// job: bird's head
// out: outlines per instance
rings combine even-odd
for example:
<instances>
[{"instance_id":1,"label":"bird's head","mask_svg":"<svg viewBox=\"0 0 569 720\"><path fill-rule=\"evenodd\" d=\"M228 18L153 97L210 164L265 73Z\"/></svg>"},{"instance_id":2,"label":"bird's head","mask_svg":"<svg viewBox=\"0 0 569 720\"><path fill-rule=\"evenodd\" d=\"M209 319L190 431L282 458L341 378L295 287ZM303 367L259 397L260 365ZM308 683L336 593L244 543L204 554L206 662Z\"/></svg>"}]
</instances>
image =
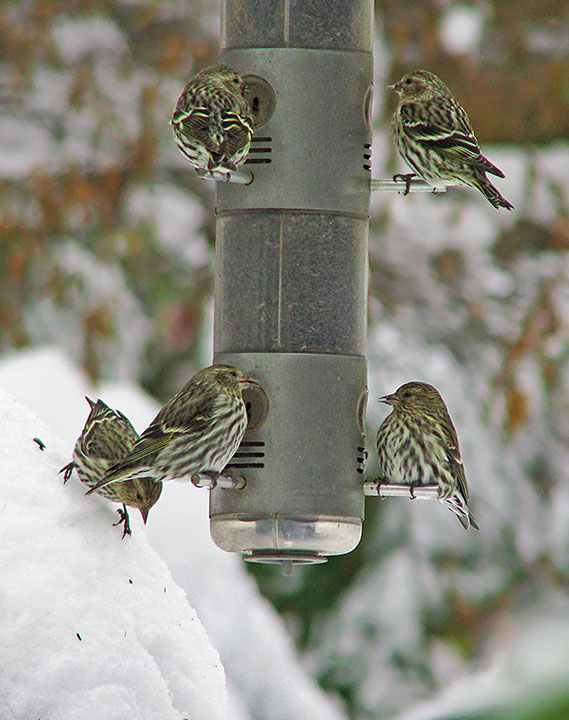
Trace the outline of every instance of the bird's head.
<instances>
[{"instance_id":1,"label":"bird's head","mask_svg":"<svg viewBox=\"0 0 569 720\"><path fill-rule=\"evenodd\" d=\"M213 73L218 81L222 83L230 92L236 95L243 95L247 85L237 71L228 66L223 65L215 66L215 73Z\"/></svg>"},{"instance_id":2,"label":"bird's head","mask_svg":"<svg viewBox=\"0 0 569 720\"><path fill-rule=\"evenodd\" d=\"M146 524L150 509L155 505L161 495L163 484L162 482L157 482L152 478L136 478L132 480L121 484L120 493L120 500L129 506L138 508L142 516L144 523Z\"/></svg>"},{"instance_id":3,"label":"bird's head","mask_svg":"<svg viewBox=\"0 0 569 720\"><path fill-rule=\"evenodd\" d=\"M448 87L434 74L426 70L419 70L406 74L397 82L387 87L399 93L401 100L414 101L424 101L443 94L450 94Z\"/></svg>"},{"instance_id":4,"label":"bird's head","mask_svg":"<svg viewBox=\"0 0 569 720\"><path fill-rule=\"evenodd\" d=\"M214 365L209 368L211 378L217 383L223 387L241 396L243 389L258 384L254 379L245 377L241 370L228 365Z\"/></svg>"},{"instance_id":5,"label":"bird's head","mask_svg":"<svg viewBox=\"0 0 569 720\"><path fill-rule=\"evenodd\" d=\"M426 383L413 381L404 384L397 389L395 393L381 397L380 402L390 405L396 410L411 410L424 411L439 403L443 402L439 392L431 385Z\"/></svg>"}]
</instances>

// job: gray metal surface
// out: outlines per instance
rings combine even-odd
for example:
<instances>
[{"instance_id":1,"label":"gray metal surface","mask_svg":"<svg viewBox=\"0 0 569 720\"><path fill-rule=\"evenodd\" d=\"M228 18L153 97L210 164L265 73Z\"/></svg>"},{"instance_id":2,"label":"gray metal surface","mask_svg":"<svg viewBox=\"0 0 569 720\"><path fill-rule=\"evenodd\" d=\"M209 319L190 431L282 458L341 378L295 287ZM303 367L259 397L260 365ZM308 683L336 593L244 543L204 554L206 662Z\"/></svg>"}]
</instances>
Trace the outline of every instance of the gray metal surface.
<instances>
[{"instance_id":1,"label":"gray metal surface","mask_svg":"<svg viewBox=\"0 0 569 720\"><path fill-rule=\"evenodd\" d=\"M241 213L218 218L216 235L214 347L216 351L247 352L301 352L364 355L367 317L367 221L340 215L307 214L282 211L275 212Z\"/></svg>"},{"instance_id":2,"label":"gray metal surface","mask_svg":"<svg viewBox=\"0 0 569 720\"><path fill-rule=\"evenodd\" d=\"M322 48L372 52L373 3L368 0L225 0L222 13L222 33L225 48L262 47L283 47Z\"/></svg>"},{"instance_id":3,"label":"gray metal surface","mask_svg":"<svg viewBox=\"0 0 569 720\"><path fill-rule=\"evenodd\" d=\"M233 364L260 382L269 401L266 413L250 398L252 415L265 417L244 439L228 469L244 477L247 484L239 490L215 488L210 493L211 537L225 550L246 553L251 560L286 564L319 561L323 556L351 551L360 540L364 501L364 463L363 420L366 394L367 240L370 187L370 144L369 115L372 74L371 36L373 0L318 1L314 0L226 0L223 20L224 44L220 61L237 69L250 82L249 96L257 126L243 170L254 173L252 184L217 183L214 350L215 362Z\"/></svg>"},{"instance_id":4,"label":"gray metal surface","mask_svg":"<svg viewBox=\"0 0 569 720\"><path fill-rule=\"evenodd\" d=\"M259 381L269 399L269 407L264 421L252 433L247 433L240 448L228 466L231 471L244 476L248 482L242 490L234 491L216 488L211 491L210 513L212 538L225 549L246 551L284 549L325 554L347 552L359 542L364 502L362 487L364 466L362 419L365 413L366 361L363 357L277 353L216 353L214 362L234 365Z\"/></svg>"},{"instance_id":5,"label":"gray metal surface","mask_svg":"<svg viewBox=\"0 0 569 720\"><path fill-rule=\"evenodd\" d=\"M405 182L403 181L372 179L370 182L370 187L371 191L378 191L404 193L406 189ZM409 192L411 193L418 192L438 194L446 192L446 187L435 187L418 178L413 178L410 183Z\"/></svg>"},{"instance_id":6,"label":"gray metal surface","mask_svg":"<svg viewBox=\"0 0 569 720\"><path fill-rule=\"evenodd\" d=\"M255 181L250 185L221 184L217 186L217 212L219 216L229 211L253 208L339 211L367 219L369 207L370 155L371 136L365 118L366 95L371 84L373 59L371 53L289 48L248 48L235 50L224 50L221 55L222 62L233 67L246 77L251 74L260 76L270 84L277 98L272 118L254 135L249 155L243 168L254 173Z\"/></svg>"}]
</instances>

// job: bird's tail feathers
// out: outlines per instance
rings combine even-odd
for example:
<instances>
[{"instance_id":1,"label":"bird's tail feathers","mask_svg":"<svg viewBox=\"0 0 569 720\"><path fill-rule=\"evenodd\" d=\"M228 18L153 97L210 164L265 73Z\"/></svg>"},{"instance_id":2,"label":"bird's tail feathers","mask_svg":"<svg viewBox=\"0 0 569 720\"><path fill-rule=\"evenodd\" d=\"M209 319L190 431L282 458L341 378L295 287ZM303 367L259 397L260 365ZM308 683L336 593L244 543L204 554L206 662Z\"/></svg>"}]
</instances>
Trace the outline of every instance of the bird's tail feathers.
<instances>
[{"instance_id":1,"label":"bird's tail feathers","mask_svg":"<svg viewBox=\"0 0 569 720\"><path fill-rule=\"evenodd\" d=\"M478 524L471 513L469 511L469 523L472 528L479 531L480 529L479 525Z\"/></svg>"},{"instance_id":2,"label":"bird's tail feathers","mask_svg":"<svg viewBox=\"0 0 569 720\"><path fill-rule=\"evenodd\" d=\"M480 168L486 172L496 176L500 178L505 178L504 172L490 161L484 156L480 154L479 158L479 162L477 164Z\"/></svg>"},{"instance_id":3,"label":"bird's tail feathers","mask_svg":"<svg viewBox=\"0 0 569 720\"><path fill-rule=\"evenodd\" d=\"M465 530L472 528L476 530L480 529L478 524L474 518L470 509L461 495L454 494L443 501L452 511L457 517L459 521Z\"/></svg>"},{"instance_id":4,"label":"bird's tail feathers","mask_svg":"<svg viewBox=\"0 0 569 720\"><path fill-rule=\"evenodd\" d=\"M510 210L514 209L514 206L502 196L495 186L486 178L482 179L473 179L473 185L478 189L479 189L492 205L497 209L501 207Z\"/></svg>"}]
</instances>

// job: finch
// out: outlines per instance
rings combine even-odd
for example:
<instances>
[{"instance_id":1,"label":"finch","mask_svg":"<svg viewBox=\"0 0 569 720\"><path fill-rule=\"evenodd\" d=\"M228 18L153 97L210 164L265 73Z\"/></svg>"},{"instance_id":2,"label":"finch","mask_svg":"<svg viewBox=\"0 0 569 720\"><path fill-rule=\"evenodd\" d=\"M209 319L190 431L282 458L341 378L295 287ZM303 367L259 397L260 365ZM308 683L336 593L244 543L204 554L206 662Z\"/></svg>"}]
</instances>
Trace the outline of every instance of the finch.
<instances>
[{"instance_id":1,"label":"finch","mask_svg":"<svg viewBox=\"0 0 569 720\"><path fill-rule=\"evenodd\" d=\"M405 178L408 192L411 178L416 174L428 183L436 187L459 184L473 187L479 190L496 209L503 207L511 211L514 206L504 198L487 177L487 173L504 178L504 173L483 156L467 113L456 100L444 82L428 70L418 70L406 75L396 83L387 87L399 93L399 102L392 120L392 134L396 147L405 161L414 172L409 175L397 174L394 179Z\"/></svg>"},{"instance_id":2,"label":"finch","mask_svg":"<svg viewBox=\"0 0 569 720\"><path fill-rule=\"evenodd\" d=\"M130 452L139 436L129 420L119 411L113 410L100 399L95 403L90 398L86 398L90 406L91 410L81 434L75 444L72 461L60 470L64 475L64 484L68 479L75 468L81 481L91 488L95 488L111 467L126 456ZM145 477L139 477L130 482L108 487L103 487L97 490L100 495L114 502L123 503L123 510L117 510L120 516L118 523L124 523L123 536L131 533L126 505L138 508L146 525L149 511L159 499L163 485Z\"/></svg>"},{"instance_id":3,"label":"finch","mask_svg":"<svg viewBox=\"0 0 569 720\"><path fill-rule=\"evenodd\" d=\"M246 84L237 72L231 68L223 65L208 66L197 74L186 86L178 100L171 119L175 140L180 150L196 170L200 178L209 172L220 169L234 171L244 162L249 151L253 129L253 119L249 103L245 96Z\"/></svg>"},{"instance_id":4,"label":"finch","mask_svg":"<svg viewBox=\"0 0 569 720\"><path fill-rule=\"evenodd\" d=\"M456 515L464 528L479 528L468 506L469 494L456 431L443 399L435 387L424 382L409 382L399 387L395 393L381 397L380 401L392 406L393 410L379 427L376 440L378 454L380 477L385 482L411 486L411 495L415 486L438 485L440 501L446 504Z\"/></svg>"},{"instance_id":5,"label":"finch","mask_svg":"<svg viewBox=\"0 0 569 720\"><path fill-rule=\"evenodd\" d=\"M213 365L200 370L174 397L170 399L135 443L126 457L109 469L105 476L90 492L113 485L121 484L139 477L152 478L157 482L174 479L191 480L205 472L216 477L223 470L241 443L247 424L247 413L242 394L243 388L258 383L244 377L240 370L226 365Z\"/></svg>"}]
</instances>

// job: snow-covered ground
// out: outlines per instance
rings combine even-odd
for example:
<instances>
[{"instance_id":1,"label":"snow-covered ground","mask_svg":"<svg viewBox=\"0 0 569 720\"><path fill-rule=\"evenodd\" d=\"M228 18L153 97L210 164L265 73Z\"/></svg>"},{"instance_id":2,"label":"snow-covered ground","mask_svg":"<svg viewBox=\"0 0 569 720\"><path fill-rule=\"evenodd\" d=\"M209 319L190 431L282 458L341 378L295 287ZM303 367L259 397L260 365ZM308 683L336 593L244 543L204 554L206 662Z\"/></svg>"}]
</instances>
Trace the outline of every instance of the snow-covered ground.
<instances>
[{"instance_id":1,"label":"snow-covered ground","mask_svg":"<svg viewBox=\"0 0 569 720\"><path fill-rule=\"evenodd\" d=\"M2 641L0 656L0 715L7 720L59 720L133 718L144 720L225 720L229 715L222 664L202 625L179 586L173 580L165 562L152 547L138 526L132 536L123 541L112 507L85 497L83 485L75 481L63 486L58 471L69 455L69 447L38 416L3 390L0 394L1 525L0 566L2 581L0 624ZM46 447L43 452L32 438L39 437Z\"/></svg>"},{"instance_id":2,"label":"snow-covered ground","mask_svg":"<svg viewBox=\"0 0 569 720\"><path fill-rule=\"evenodd\" d=\"M12 354L0 363L0 506L3 542L0 547L1 601L0 702L2 720L78 720L123 720L130 717L139 720L245 720L251 719L288 720L293 704L295 720L345 720L338 704L327 698L302 668L281 620L259 593L237 558L216 548L209 537L207 492L182 483L168 483L157 506L151 510L147 529L136 512L131 512L132 536L122 540L114 505L97 496L85 497L85 489L75 476L64 486L58 470L70 460L73 445L89 411L83 396L102 397L109 405L121 408L142 431L159 407L133 385L108 385L94 389L57 349L43 349ZM43 453L33 440L35 436L46 444ZM225 685L223 665L228 676L229 702Z\"/></svg>"}]
</instances>

